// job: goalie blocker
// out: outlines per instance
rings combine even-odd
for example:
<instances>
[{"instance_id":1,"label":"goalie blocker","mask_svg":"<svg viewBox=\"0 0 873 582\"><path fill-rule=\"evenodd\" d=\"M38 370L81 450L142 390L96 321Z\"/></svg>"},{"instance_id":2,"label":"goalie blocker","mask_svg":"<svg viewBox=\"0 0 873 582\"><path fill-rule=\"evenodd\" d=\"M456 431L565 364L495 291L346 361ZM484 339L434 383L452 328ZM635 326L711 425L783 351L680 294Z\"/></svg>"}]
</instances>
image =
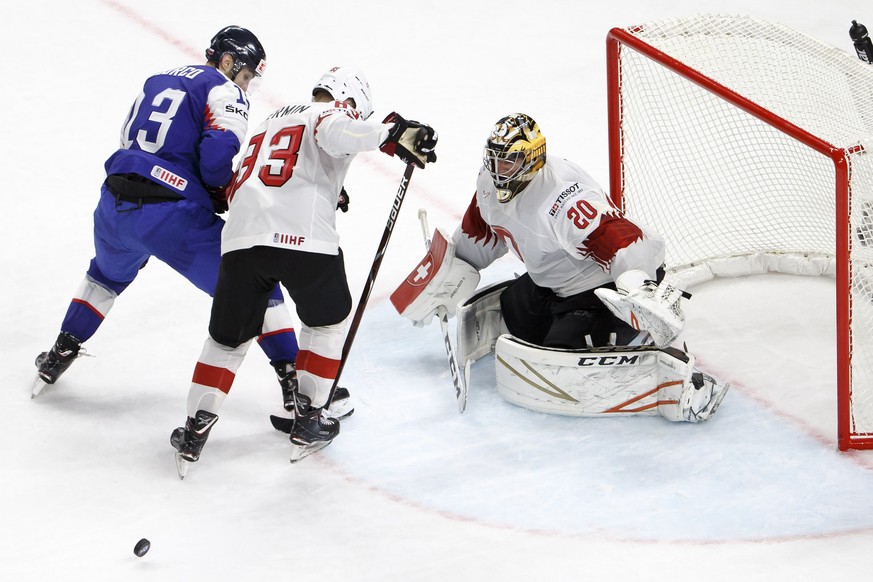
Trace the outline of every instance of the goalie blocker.
<instances>
[{"instance_id":1,"label":"goalie blocker","mask_svg":"<svg viewBox=\"0 0 873 582\"><path fill-rule=\"evenodd\" d=\"M437 228L426 255L392 294L389 299L400 315L412 320L415 326L421 326L429 324L440 307L444 307L449 317L455 314L458 304L464 301L474 293L480 279L479 272L472 266L455 256L455 245L442 229Z\"/></svg>"},{"instance_id":2,"label":"goalie blocker","mask_svg":"<svg viewBox=\"0 0 873 582\"><path fill-rule=\"evenodd\" d=\"M716 411L729 389L729 384L720 384L713 378L695 369L693 356L674 348L659 349L653 346L591 348L575 350L563 350L539 347L505 334L497 339L495 346L495 362L498 393L511 403L540 412L573 416L659 415L671 421L696 423L708 420Z\"/></svg>"}]
</instances>

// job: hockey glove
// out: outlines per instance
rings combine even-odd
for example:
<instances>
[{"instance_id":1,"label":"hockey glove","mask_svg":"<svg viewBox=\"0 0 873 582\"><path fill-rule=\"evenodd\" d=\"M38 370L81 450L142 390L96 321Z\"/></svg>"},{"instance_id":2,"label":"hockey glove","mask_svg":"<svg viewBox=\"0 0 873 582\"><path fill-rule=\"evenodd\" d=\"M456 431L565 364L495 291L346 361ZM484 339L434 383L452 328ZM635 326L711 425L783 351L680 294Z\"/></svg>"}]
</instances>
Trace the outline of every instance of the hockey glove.
<instances>
[{"instance_id":1,"label":"hockey glove","mask_svg":"<svg viewBox=\"0 0 873 582\"><path fill-rule=\"evenodd\" d=\"M680 304L681 297L689 298L690 294L664 283L659 285L655 281L645 280L638 287L632 288L622 284L622 279L641 278L646 275L640 271L628 271L616 280L617 291L604 288L595 289L595 293L614 315L636 329L648 332L659 349L669 346L684 329L685 317Z\"/></svg>"},{"instance_id":2,"label":"hockey glove","mask_svg":"<svg viewBox=\"0 0 873 582\"><path fill-rule=\"evenodd\" d=\"M480 279L479 273L474 267L455 256L455 246L450 236L441 229L437 229L426 255L391 295L390 300L400 315L409 319L418 327L429 324L439 308L444 306L448 316L454 315L458 306L473 295Z\"/></svg>"},{"instance_id":3,"label":"hockey glove","mask_svg":"<svg viewBox=\"0 0 873 582\"><path fill-rule=\"evenodd\" d=\"M337 205L337 209L342 211L344 213L348 211L350 198L347 192L343 186L340 193Z\"/></svg>"},{"instance_id":4,"label":"hockey glove","mask_svg":"<svg viewBox=\"0 0 873 582\"><path fill-rule=\"evenodd\" d=\"M213 207L213 211L217 214L221 214L227 211L229 207L229 204L227 199L228 189L230 184L220 187L214 187L206 186L206 189L210 196Z\"/></svg>"},{"instance_id":5,"label":"hockey glove","mask_svg":"<svg viewBox=\"0 0 873 582\"><path fill-rule=\"evenodd\" d=\"M380 147L380 150L389 155L398 157L407 164L411 163L420 168L424 168L426 163L434 163L437 157L434 151L438 138L437 134L430 126L414 121L405 119L396 112L392 112L384 119L383 123L394 123L386 139Z\"/></svg>"}]
</instances>

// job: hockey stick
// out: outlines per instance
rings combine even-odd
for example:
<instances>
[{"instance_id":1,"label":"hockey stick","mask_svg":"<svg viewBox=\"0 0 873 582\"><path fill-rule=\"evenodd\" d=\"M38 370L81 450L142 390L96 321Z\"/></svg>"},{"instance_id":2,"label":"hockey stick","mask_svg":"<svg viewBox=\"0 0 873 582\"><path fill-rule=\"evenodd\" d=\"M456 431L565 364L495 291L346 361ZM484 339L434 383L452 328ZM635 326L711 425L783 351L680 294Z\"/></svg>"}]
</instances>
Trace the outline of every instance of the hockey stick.
<instances>
[{"instance_id":1,"label":"hockey stick","mask_svg":"<svg viewBox=\"0 0 873 582\"><path fill-rule=\"evenodd\" d=\"M404 200L411 176L415 168L414 164L408 163L400 183L387 222L367 279L343 345L340 363L326 403L323 408L328 409L335 395L339 381L361 321L379 270L401 207ZM294 420L282 417L271 415L270 420L275 429L288 433L293 429Z\"/></svg>"},{"instance_id":2,"label":"hockey stick","mask_svg":"<svg viewBox=\"0 0 873 582\"><path fill-rule=\"evenodd\" d=\"M470 363L468 362L464 370L463 375L459 373L456 354L451 342L448 325L448 314L445 306L440 306L437 310L437 314L443 335L444 342L450 370L452 376L459 413L464 413L467 399L467 391L469 383ZM430 230L428 225L426 209L421 208L418 213L426 248L429 249L431 245L431 239L429 238Z\"/></svg>"}]
</instances>

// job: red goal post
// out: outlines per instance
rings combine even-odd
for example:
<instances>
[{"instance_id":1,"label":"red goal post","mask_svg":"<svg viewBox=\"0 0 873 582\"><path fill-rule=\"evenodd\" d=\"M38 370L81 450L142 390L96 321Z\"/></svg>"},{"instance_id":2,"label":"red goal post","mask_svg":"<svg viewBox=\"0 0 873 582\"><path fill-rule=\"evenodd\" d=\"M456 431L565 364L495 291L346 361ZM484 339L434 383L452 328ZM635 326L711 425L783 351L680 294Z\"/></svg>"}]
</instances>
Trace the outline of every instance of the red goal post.
<instances>
[{"instance_id":1,"label":"red goal post","mask_svg":"<svg viewBox=\"0 0 873 582\"><path fill-rule=\"evenodd\" d=\"M685 287L716 277L775 272L834 276L836 281L838 441L840 450L873 448L873 154L873 68L851 55L781 25L743 16L699 15L610 30L607 39L607 68L611 197L626 213L660 232L666 238L668 275Z\"/></svg>"}]
</instances>

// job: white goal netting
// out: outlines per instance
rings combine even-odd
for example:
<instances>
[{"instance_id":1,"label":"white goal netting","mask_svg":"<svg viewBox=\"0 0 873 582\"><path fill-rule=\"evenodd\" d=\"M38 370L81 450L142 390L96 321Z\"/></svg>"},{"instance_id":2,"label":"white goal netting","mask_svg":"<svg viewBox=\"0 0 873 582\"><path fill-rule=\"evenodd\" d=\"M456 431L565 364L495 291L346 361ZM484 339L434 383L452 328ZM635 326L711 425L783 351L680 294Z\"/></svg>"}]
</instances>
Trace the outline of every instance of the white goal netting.
<instances>
[{"instance_id":1,"label":"white goal netting","mask_svg":"<svg viewBox=\"0 0 873 582\"><path fill-rule=\"evenodd\" d=\"M873 446L873 67L842 51L778 24L747 17L702 15L618 29L610 33L610 68L612 192L619 192L625 212L663 234L667 242L667 268L678 283L688 286L715 276L731 276L772 271L836 275L838 324L837 352L840 371L840 448Z\"/></svg>"}]
</instances>

